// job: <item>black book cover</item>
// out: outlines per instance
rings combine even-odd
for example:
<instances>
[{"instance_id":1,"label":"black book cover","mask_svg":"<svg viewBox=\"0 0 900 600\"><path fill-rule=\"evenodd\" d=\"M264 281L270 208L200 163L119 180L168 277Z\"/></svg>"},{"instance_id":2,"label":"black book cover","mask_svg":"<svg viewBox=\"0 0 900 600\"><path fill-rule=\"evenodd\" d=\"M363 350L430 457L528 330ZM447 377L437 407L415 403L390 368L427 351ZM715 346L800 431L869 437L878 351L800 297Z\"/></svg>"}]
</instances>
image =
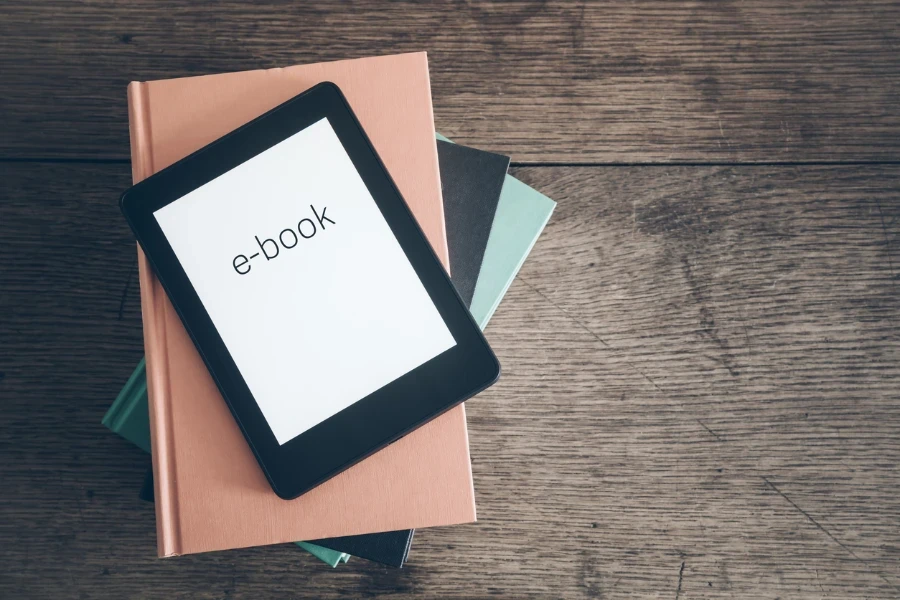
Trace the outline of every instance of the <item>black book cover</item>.
<instances>
[{"instance_id":1,"label":"black book cover","mask_svg":"<svg viewBox=\"0 0 900 600\"><path fill-rule=\"evenodd\" d=\"M437 144L450 264L451 279L467 306L471 304L486 247L510 161L509 157L438 140Z\"/></svg>"},{"instance_id":2,"label":"black book cover","mask_svg":"<svg viewBox=\"0 0 900 600\"><path fill-rule=\"evenodd\" d=\"M329 549L347 553L352 556L399 568L403 566L407 558L415 530L400 530L391 532L339 537L316 540L309 542Z\"/></svg>"},{"instance_id":3,"label":"black book cover","mask_svg":"<svg viewBox=\"0 0 900 600\"><path fill-rule=\"evenodd\" d=\"M468 307L471 303L490 231L510 159L504 156L438 140L438 153L442 185L442 191L451 267L451 279ZM310 541L314 544L360 558L399 568L406 562L415 530L401 530L390 532L339 537ZM151 502L155 499L152 468L147 473L140 494L141 499Z\"/></svg>"}]
</instances>

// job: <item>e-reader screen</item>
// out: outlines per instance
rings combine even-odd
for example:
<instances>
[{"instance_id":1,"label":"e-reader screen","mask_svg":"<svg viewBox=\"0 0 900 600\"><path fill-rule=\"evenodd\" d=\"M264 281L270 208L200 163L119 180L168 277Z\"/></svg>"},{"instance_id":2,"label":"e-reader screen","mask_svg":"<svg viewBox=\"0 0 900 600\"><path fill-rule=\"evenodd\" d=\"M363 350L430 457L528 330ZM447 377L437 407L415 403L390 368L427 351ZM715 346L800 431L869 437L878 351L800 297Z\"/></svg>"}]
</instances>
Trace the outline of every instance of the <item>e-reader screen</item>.
<instances>
[{"instance_id":1,"label":"e-reader screen","mask_svg":"<svg viewBox=\"0 0 900 600\"><path fill-rule=\"evenodd\" d=\"M322 119L154 212L154 216L280 445L285 443L455 346L456 342L327 118Z\"/></svg>"}]
</instances>

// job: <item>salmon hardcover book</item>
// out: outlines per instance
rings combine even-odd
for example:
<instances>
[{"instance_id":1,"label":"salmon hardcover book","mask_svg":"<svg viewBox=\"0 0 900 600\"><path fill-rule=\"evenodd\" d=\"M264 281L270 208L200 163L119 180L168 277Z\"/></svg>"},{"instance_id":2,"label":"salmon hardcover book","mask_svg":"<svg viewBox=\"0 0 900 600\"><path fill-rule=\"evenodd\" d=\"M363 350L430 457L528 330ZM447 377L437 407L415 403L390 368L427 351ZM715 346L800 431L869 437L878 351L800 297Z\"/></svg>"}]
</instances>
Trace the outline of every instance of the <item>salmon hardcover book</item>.
<instances>
[{"instance_id":1,"label":"salmon hardcover book","mask_svg":"<svg viewBox=\"0 0 900 600\"><path fill-rule=\"evenodd\" d=\"M475 508L464 406L456 407L297 499L285 502L272 491L204 364L143 253L138 250L155 489L159 556L169 556L269 544L474 522ZM133 177L138 182L320 82L331 81L339 86L444 266L448 260L427 62L424 52L273 69L130 84L128 91Z\"/></svg>"}]
</instances>

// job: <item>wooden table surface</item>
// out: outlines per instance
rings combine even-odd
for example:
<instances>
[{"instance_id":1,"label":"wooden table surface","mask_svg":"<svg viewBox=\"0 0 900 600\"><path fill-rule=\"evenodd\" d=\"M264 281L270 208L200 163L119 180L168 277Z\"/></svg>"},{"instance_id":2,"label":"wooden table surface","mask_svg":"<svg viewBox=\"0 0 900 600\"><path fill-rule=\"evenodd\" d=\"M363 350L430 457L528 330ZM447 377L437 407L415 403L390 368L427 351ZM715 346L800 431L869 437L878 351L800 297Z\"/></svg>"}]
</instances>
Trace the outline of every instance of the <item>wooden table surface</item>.
<instances>
[{"instance_id":1,"label":"wooden table surface","mask_svg":"<svg viewBox=\"0 0 900 600\"><path fill-rule=\"evenodd\" d=\"M6 0L0 10L0 569L0 598L30 598L503 597L626 598L899 598L900 586L900 3L812 1L408 2L266 3L219 2ZM115 204L130 178L125 91L126 82L425 49L429 54L437 128L458 142L511 155L514 175L558 201L559 207L486 332L504 366L504 378L468 406L479 523L417 532L408 566L396 571L358 559L332 570L295 547L279 546L158 560L152 508L135 497L149 458L100 426L101 417L143 353L134 241Z\"/></svg>"}]
</instances>

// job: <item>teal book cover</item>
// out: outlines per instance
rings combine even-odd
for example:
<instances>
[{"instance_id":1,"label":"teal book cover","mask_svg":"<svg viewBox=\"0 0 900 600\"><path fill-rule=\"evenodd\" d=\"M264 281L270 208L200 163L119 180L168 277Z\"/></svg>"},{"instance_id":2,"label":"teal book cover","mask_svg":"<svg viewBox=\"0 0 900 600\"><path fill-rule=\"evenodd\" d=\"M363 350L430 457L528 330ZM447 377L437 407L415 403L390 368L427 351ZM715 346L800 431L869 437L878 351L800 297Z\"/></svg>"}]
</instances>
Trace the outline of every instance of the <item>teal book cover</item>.
<instances>
[{"instance_id":1,"label":"teal book cover","mask_svg":"<svg viewBox=\"0 0 900 600\"><path fill-rule=\"evenodd\" d=\"M346 553L333 550L305 542L295 542L296 545L302 548L332 567L336 567L338 564L345 563L349 560L350 555Z\"/></svg>"},{"instance_id":2,"label":"teal book cover","mask_svg":"<svg viewBox=\"0 0 900 600\"><path fill-rule=\"evenodd\" d=\"M507 175L502 190L493 225L489 236L481 270L476 285L470 311L483 330L499 305L550 218L557 203L512 176Z\"/></svg>"},{"instance_id":3,"label":"teal book cover","mask_svg":"<svg viewBox=\"0 0 900 600\"><path fill-rule=\"evenodd\" d=\"M123 388L103 418L102 424L148 453L151 453L150 438L149 412L145 366L145 360L142 358Z\"/></svg>"}]
</instances>

